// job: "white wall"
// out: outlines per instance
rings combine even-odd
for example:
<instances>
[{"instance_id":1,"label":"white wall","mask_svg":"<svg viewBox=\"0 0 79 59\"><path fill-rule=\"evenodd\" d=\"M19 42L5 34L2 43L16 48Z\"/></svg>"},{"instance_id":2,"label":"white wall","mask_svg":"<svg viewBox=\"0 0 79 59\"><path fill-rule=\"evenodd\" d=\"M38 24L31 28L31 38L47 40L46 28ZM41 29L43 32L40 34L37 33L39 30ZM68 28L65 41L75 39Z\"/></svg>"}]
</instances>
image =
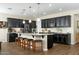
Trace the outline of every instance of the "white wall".
<instances>
[{"instance_id":1,"label":"white wall","mask_svg":"<svg viewBox=\"0 0 79 59\"><path fill-rule=\"evenodd\" d=\"M1 29L0 30L0 42L7 42L7 28L3 28Z\"/></svg>"}]
</instances>

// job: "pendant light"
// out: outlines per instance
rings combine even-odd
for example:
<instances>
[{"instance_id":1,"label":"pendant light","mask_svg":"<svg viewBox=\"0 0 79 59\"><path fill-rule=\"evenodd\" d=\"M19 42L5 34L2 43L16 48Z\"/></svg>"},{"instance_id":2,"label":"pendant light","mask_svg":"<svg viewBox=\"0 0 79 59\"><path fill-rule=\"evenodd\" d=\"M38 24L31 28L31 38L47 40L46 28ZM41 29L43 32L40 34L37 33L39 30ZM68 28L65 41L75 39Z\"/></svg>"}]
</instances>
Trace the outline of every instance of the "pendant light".
<instances>
[{"instance_id":1,"label":"pendant light","mask_svg":"<svg viewBox=\"0 0 79 59\"><path fill-rule=\"evenodd\" d=\"M29 9L31 13L31 6L29 6ZM30 18L29 21L30 24L32 22Z\"/></svg>"},{"instance_id":2,"label":"pendant light","mask_svg":"<svg viewBox=\"0 0 79 59\"><path fill-rule=\"evenodd\" d=\"M40 3L37 3L38 7L38 13L37 11L38 15L37 20L38 21L42 20L39 18L39 7Z\"/></svg>"},{"instance_id":3,"label":"pendant light","mask_svg":"<svg viewBox=\"0 0 79 59\"><path fill-rule=\"evenodd\" d=\"M23 24L25 24L25 20L23 20Z\"/></svg>"},{"instance_id":4,"label":"pendant light","mask_svg":"<svg viewBox=\"0 0 79 59\"><path fill-rule=\"evenodd\" d=\"M29 23L31 23L32 22L30 18Z\"/></svg>"}]
</instances>

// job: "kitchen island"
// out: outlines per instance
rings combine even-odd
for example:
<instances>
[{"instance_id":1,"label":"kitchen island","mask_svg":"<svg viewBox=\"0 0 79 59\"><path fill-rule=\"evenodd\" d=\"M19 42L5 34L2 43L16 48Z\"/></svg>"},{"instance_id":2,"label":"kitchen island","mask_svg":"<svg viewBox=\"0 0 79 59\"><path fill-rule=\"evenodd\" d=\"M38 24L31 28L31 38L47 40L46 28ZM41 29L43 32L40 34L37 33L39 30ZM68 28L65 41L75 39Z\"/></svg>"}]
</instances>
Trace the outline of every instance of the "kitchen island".
<instances>
[{"instance_id":1,"label":"kitchen island","mask_svg":"<svg viewBox=\"0 0 79 59\"><path fill-rule=\"evenodd\" d=\"M28 38L29 39L38 40L42 40L43 42L43 51L47 51L49 49L53 47L53 35L52 37L53 33L51 34L45 34L33 33L20 33L19 32L18 37Z\"/></svg>"}]
</instances>

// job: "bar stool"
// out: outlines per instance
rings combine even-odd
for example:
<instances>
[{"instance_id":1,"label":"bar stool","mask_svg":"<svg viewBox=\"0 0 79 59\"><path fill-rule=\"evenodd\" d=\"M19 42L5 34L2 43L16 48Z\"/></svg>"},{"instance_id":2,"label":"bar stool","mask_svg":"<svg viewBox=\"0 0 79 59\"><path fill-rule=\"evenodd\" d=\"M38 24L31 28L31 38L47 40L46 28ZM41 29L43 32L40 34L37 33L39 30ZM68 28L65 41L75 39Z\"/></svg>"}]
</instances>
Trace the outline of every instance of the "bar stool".
<instances>
[{"instance_id":1,"label":"bar stool","mask_svg":"<svg viewBox=\"0 0 79 59\"><path fill-rule=\"evenodd\" d=\"M17 45L20 45L20 37L16 37L16 40L15 41Z\"/></svg>"},{"instance_id":2,"label":"bar stool","mask_svg":"<svg viewBox=\"0 0 79 59\"><path fill-rule=\"evenodd\" d=\"M42 40L33 40L33 50L36 51L38 50L43 51L43 44Z\"/></svg>"},{"instance_id":3,"label":"bar stool","mask_svg":"<svg viewBox=\"0 0 79 59\"><path fill-rule=\"evenodd\" d=\"M24 40L21 36L20 38L19 41L20 39L19 43L20 47L23 47Z\"/></svg>"},{"instance_id":4,"label":"bar stool","mask_svg":"<svg viewBox=\"0 0 79 59\"><path fill-rule=\"evenodd\" d=\"M25 48L25 39L27 38L23 38L21 43L21 47L24 48Z\"/></svg>"},{"instance_id":5,"label":"bar stool","mask_svg":"<svg viewBox=\"0 0 79 59\"><path fill-rule=\"evenodd\" d=\"M15 42L18 46L18 37L16 37Z\"/></svg>"},{"instance_id":6,"label":"bar stool","mask_svg":"<svg viewBox=\"0 0 79 59\"><path fill-rule=\"evenodd\" d=\"M28 39L28 47L26 48L31 49L33 48L33 39Z\"/></svg>"},{"instance_id":7,"label":"bar stool","mask_svg":"<svg viewBox=\"0 0 79 59\"><path fill-rule=\"evenodd\" d=\"M24 49L28 47L28 39L26 38L24 38Z\"/></svg>"}]
</instances>

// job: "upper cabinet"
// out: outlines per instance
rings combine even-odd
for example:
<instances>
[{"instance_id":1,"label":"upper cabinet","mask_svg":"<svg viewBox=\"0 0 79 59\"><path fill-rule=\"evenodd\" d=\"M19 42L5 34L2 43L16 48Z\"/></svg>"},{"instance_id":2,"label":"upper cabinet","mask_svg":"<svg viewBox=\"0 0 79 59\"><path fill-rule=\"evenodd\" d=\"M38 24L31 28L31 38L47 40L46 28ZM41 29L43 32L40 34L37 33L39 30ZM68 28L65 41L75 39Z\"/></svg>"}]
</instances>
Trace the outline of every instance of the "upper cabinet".
<instances>
[{"instance_id":1,"label":"upper cabinet","mask_svg":"<svg viewBox=\"0 0 79 59\"><path fill-rule=\"evenodd\" d=\"M41 25L42 23L41 27L43 28L47 28L48 26L48 21L49 20L45 19L41 21Z\"/></svg>"},{"instance_id":2,"label":"upper cabinet","mask_svg":"<svg viewBox=\"0 0 79 59\"><path fill-rule=\"evenodd\" d=\"M55 18L50 18L52 19L48 19L47 26L48 24L48 28L52 28L55 27Z\"/></svg>"},{"instance_id":3,"label":"upper cabinet","mask_svg":"<svg viewBox=\"0 0 79 59\"><path fill-rule=\"evenodd\" d=\"M23 20L21 19L9 18L8 19L8 27L17 28L24 28L24 26L27 26L31 28L36 28L36 21L32 21L30 24L28 20L25 21L25 24L23 24Z\"/></svg>"},{"instance_id":4,"label":"upper cabinet","mask_svg":"<svg viewBox=\"0 0 79 59\"><path fill-rule=\"evenodd\" d=\"M57 17L56 20L56 27L70 27L71 25L71 17L69 16L64 16L60 17Z\"/></svg>"},{"instance_id":5,"label":"upper cabinet","mask_svg":"<svg viewBox=\"0 0 79 59\"><path fill-rule=\"evenodd\" d=\"M33 27L31 28L36 28L36 21L32 21L31 25Z\"/></svg>"},{"instance_id":6,"label":"upper cabinet","mask_svg":"<svg viewBox=\"0 0 79 59\"><path fill-rule=\"evenodd\" d=\"M24 24L21 22L24 22L20 19L10 18L8 18L8 27L17 28L24 28Z\"/></svg>"},{"instance_id":7,"label":"upper cabinet","mask_svg":"<svg viewBox=\"0 0 79 59\"><path fill-rule=\"evenodd\" d=\"M42 27L43 28L47 28L60 27L71 27L71 16L67 15L69 16L56 17L56 18L45 19L41 21Z\"/></svg>"},{"instance_id":8,"label":"upper cabinet","mask_svg":"<svg viewBox=\"0 0 79 59\"><path fill-rule=\"evenodd\" d=\"M25 27L26 31L31 32L32 32L32 29L35 28L36 28L36 21L32 21L30 24L28 20L25 25Z\"/></svg>"},{"instance_id":9,"label":"upper cabinet","mask_svg":"<svg viewBox=\"0 0 79 59\"><path fill-rule=\"evenodd\" d=\"M19 20L18 23L19 23L18 26L20 28L24 28L23 20Z\"/></svg>"},{"instance_id":10,"label":"upper cabinet","mask_svg":"<svg viewBox=\"0 0 79 59\"><path fill-rule=\"evenodd\" d=\"M33 22L29 23L29 20L25 20L25 24L23 24L23 20L21 19L9 18L8 19L8 27L11 28L23 28L23 32L32 32L32 29L35 28L36 28L36 21L31 21Z\"/></svg>"}]
</instances>

